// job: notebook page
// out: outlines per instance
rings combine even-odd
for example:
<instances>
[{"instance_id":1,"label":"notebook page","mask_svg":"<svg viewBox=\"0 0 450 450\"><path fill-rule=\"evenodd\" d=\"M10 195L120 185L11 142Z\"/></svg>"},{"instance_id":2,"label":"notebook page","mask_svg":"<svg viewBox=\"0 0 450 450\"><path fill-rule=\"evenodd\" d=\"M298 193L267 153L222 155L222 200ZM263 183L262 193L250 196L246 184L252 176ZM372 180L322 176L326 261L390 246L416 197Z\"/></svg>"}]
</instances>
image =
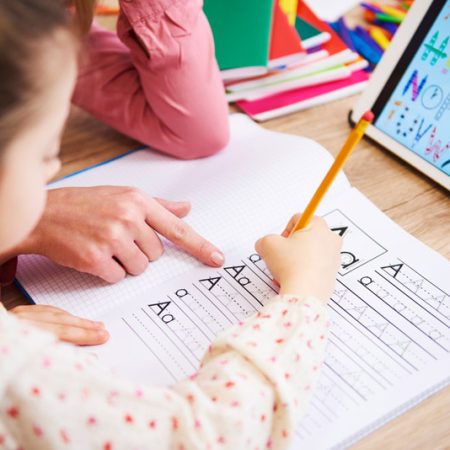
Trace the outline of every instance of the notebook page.
<instances>
[{"instance_id":1,"label":"notebook page","mask_svg":"<svg viewBox=\"0 0 450 450\"><path fill-rule=\"evenodd\" d=\"M282 227L295 212L303 209L333 161L331 155L315 142L304 138L267 131L255 124L246 116L237 114L230 117L231 129L231 141L228 147L214 157L193 161L179 161L148 150L139 151L119 159L55 183L52 188L67 186L128 185L137 187L151 195L174 200L191 200L193 208L186 221L205 237L218 246L227 254L234 248L251 245L260 237L276 227ZM158 261L151 263L147 271L139 277L128 277L118 284L111 286L94 277L57 266L44 258L36 256L21 257L19 266L18 279L33 301L61 307L75 314L94 319L132 296L146 291L155 286L199 265L194 259L169 245L165 253ZM330 202L349 187L347 179L342 174L334 184L327 197Z\"/></svg>"},{"instance_id":2,"label":"notebook page","mask_svg":"<svg viewBox=\"0 0 450 450\"><path fill-rule=\"evenodd\" d=\"M332 229L344 237L341 265L329 307L331 322L326 360L306 415L297 428L292 449L316 450L345 447L441 388L450 383L450 263L397 226L355 189L350 189L324 216ZM252 247L247 246L232 254L222 270L197 268L159 287L127 300L127 305L103 317L112 337L108 343L95 349L100 361L118 373L141 383L168 384L187 377L197 370L202 356L217 333L260 309L276 293L267 269Z\"/></svg>"}]
</instances>

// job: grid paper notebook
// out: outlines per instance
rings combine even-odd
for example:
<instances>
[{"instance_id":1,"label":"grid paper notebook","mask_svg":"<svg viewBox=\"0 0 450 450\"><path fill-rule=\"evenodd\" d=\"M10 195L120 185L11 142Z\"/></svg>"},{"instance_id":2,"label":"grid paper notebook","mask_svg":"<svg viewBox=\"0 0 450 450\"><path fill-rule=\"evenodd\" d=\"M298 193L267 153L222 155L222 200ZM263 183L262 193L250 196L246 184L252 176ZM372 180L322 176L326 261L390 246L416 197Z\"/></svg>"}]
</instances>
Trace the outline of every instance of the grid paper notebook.
<instances>
[{"instance_id":1,"label":"grid paper notebook","mask_svg":"<svg viewBox=\"0 0 450 450\"><path fill-rule=\"evenodd\" d=\"M139 151L56 183L51 187L111 184L134 185L153 195L165 198L192 200L194 209L186 221L225 251L226 263L222 269L206 268L170 245L164 256L139 277L131 277L112 287L92 277L59 267L38 256L22 257L18 278L22 286L34 301L66 308L74 313L104 321L111 334L110 342L94 349L102 362L116 372L138 382L170 384L195 372L202 355L217 333L258 310L275 292L268 269L252 247L256 239L269 232L279 232L293 212L303 209L332 162L331 156L319 145L307 139L266 131L239 114L230 117L232 139L228 147L217 156L199 161L177 161L146 150ZM332 229L344 238L341 265L329 306L332 324L325 363L307 413L297 427L292 448L317 449L343 448L450 383L450 301L449 262L401 229L370 202L341 175L320 210Z\"/></svg>"}]
</instances>

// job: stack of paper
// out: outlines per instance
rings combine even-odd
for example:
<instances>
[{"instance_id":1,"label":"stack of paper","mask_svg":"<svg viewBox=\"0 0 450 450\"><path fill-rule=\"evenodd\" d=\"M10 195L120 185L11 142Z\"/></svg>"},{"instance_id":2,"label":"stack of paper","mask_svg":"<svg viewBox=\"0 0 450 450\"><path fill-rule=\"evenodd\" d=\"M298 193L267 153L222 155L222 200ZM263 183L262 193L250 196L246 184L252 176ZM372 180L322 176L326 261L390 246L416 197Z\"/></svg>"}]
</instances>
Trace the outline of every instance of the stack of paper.
<instances>
[{"instance_id":1,"label":"stack of paper","mask_svg":"<svg viewBox=\"0 0 450 450\"><path fill-rule=\"evenodd\" d=\"M256 120L262 121L361 91L368 80L368 75L364 70L368 67L368 62L347 46L330 26L316 16L303 0L298 1L286 0L250 0L246 2L235 0L205 0L205 12L211 24L216 46L216 54L225 84L228 100L236 103L245 112Z\"/></svg>"}]
</instances>

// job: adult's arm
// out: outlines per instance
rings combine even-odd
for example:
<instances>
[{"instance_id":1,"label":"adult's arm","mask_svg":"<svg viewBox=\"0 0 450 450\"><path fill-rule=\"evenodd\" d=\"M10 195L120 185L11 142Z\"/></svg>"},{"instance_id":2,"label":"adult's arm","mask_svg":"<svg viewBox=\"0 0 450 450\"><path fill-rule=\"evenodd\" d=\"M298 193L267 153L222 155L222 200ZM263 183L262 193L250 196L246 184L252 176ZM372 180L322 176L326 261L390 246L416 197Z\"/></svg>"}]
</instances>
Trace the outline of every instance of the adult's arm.
<instances>
[{"instance_id":1,"label":"adult's arm","mask_svg":"<svg viewBox=\"0 0 450 450\"><path fill-rule=\"evenodd\" d=\"M73 98L73 102L109 125L153 148L182 159L192 159L211 155L225 147L229 138L227 103L215 56L212 33L203 11L201 0L121 0L117 34L106 31L94 24L83 46L80 59L80 73Z\"/></svg>"}]
</instances>

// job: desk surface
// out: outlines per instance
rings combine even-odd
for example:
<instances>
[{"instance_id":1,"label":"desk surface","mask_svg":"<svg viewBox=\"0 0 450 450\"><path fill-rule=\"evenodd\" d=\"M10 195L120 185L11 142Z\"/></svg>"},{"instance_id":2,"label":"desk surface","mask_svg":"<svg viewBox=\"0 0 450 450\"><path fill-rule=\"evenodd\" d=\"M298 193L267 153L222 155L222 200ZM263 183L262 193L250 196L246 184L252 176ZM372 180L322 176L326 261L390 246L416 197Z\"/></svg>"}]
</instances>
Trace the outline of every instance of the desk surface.
<instances>
[{"instance_id":1,"label":"desk surface","mask_svg":"<svg viewBox=\"0 0 450 450\"><path fill-rule=\"evenodd\" d=\"M442 189L402 161L365 139L346 165L346 173L351 183L361 191L392 219L413 235L446 257L450 259L450 196ZM390 450L403 449L437 450L450 449L450 386L357 443L353 448L357 450L377 450L383 447ZM138 147L139 143L121 135L74 107L62 143L62 158L63 166L57 178L122 154L130 149ZM348 133L347 115L357 97L352 97L264 123L267 129L305 136L318 141L336 155ZM7 307L27 302L24 297L14 286L5 290L3 299Z\"/></svg>"}]
</instances>

